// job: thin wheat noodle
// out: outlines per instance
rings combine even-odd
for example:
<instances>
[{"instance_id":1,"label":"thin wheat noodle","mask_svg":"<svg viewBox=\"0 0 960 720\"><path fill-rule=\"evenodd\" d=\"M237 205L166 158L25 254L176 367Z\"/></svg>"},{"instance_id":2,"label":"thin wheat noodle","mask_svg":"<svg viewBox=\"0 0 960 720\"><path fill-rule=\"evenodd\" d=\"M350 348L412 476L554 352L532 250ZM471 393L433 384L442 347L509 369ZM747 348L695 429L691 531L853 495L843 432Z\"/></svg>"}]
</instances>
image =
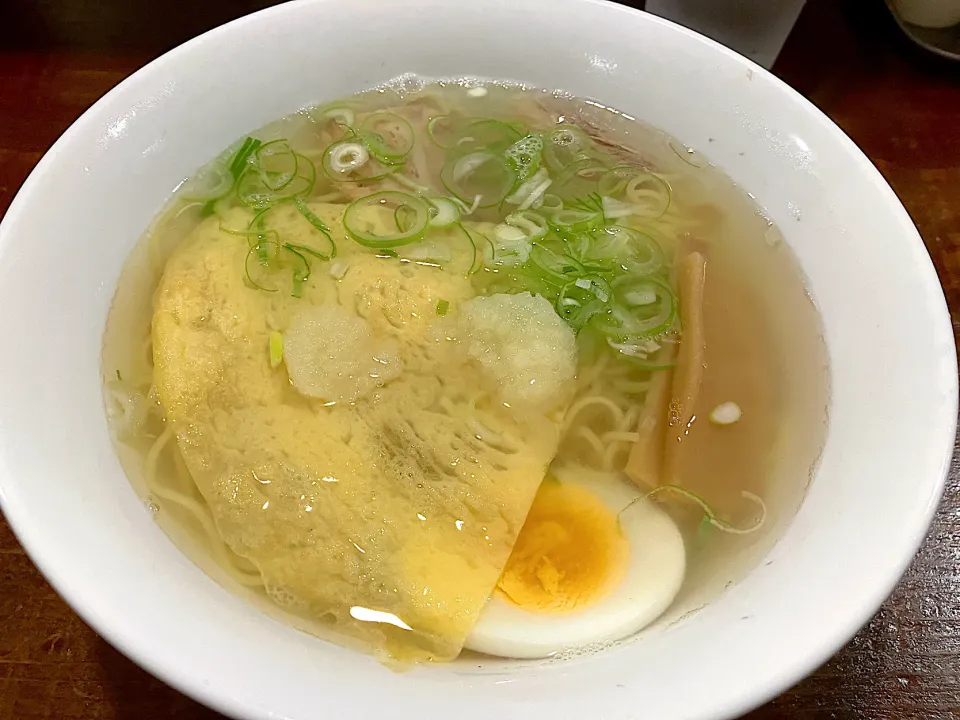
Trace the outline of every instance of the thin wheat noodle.
<instances>
[{"instance_id":1,"label":"thin wheat noodle","mask_svg":"<svg viewBox=\"0 0 960 720\"><path fill-rule=\"evenodd\" d=\"M613 441L605 450L603 458L603 469L608 470L614 470L618 469L615 465L615 461L618 454L628 452L630 447L630 443L626 441Z\"/></svg>"},{"instance_id":2,"label":"thin wheat noodle","mask_svg":"<svg viewBox=\"0 0 960 720\"><path fill-rule=\"evenodd\" d=\"M164 486L159 480L157 469L160 454L173 436L173 426L168 426L154 442L146 455L144 478L150 494L158 499L176 504L195 518L207 536L211 547L219 558L223 566L236 581L247 587L262 587L263 581L261 576L245 572L238 567L229 553L206 508L193 498L178 490Z\"/></svg>"},{"instance_id":3,"label":"thin wheat noodle","mask_svg":"<svg viewBox=\"0 0 960 720\"><path fill-rule=\"evenodd\" d=\"M615 421L615 425L619 425L623 419L623 411L613 401L606 397L599 395L590 395L575 402L568 410L565 417L564 425L564 429L571 427L576 416L585 409L594 405L603 407L609 410Z\"/></svg>"},{"instance_id":4,"label":"thin wheat noodle","mask_svg":"<svg viewBox=\"0 0 960 720\"><path fill-rule=\"evenodd\" d=\"M598 460L602 466L605 456L605 448L603 444L594 432L588 428L582 426L577 428L576 435L584 439L595 453Z\"/></svg>"}]
</instances>

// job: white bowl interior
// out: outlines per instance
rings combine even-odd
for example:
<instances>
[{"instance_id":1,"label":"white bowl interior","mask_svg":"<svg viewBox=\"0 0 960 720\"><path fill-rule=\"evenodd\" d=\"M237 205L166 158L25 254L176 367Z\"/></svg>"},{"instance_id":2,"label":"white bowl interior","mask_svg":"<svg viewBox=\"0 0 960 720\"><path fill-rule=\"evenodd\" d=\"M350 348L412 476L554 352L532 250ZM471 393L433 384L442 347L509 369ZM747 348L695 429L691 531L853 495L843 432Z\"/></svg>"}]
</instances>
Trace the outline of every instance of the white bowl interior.
<instances>
[{"instance_id":1,"label":"white bowl interior","mask_svg":"<svg viewBox=\"0 0 960 720\"><path fill-rule=\"evenodd\" d=\"M909 217L874 167L827 118L765 71L708 40L651 16L594 0L478 0L456 3L433 0L309 0L277 7L225 26L174 51L113 90L57 143L27 182L0 227L0 332L8 350L0 355L0 499L5 513L33 558L62 595L106 638L166 681L232 715L255 718L366 718L387 710L390 717L600 717L712 718L733 716L775 694L823 661L875 611L915 552L939 498L955 430L957 379L952 329L936 275ZM665 129L707 156L758 198L796 251L821 310L832 364L831 425L818 476L798 516L766 562L720 600L670 631L585 661L517 671L473 672L462 664L395 675L367 657L322 643L268 618L207 579L158 529L122 473L109 439L101 399L99 357L105 317L123 260L172 189L200 164L245 132L315 101L338 98L404 73L510 79L592 97Z\"/></svg>"}]
</instances>

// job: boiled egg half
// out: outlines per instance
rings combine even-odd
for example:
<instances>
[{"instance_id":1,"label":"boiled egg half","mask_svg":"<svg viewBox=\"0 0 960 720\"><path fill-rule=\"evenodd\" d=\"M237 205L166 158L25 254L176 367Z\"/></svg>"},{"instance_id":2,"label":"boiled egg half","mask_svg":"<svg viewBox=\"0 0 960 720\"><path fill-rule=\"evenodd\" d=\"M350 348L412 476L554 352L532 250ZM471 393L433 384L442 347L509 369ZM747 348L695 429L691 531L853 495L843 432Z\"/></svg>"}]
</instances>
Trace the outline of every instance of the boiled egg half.
<instances>
[{"instance_id":1,"label":"boiled egg half","mask_svg":"<svg viewBox=\"0 0 960 720\"><path fill-rule=\"evenodd\" d=\"M597 472L574 466L557 468L542 484L496 588L466 642L466 648L494 656L525 659L544 658L572 648L613 642L638 632L662 614L676 597L684 578L686 558L682 535L672 519L652 499L642 499L642 492L619 474Z\"/></svg>"}]
</instances>

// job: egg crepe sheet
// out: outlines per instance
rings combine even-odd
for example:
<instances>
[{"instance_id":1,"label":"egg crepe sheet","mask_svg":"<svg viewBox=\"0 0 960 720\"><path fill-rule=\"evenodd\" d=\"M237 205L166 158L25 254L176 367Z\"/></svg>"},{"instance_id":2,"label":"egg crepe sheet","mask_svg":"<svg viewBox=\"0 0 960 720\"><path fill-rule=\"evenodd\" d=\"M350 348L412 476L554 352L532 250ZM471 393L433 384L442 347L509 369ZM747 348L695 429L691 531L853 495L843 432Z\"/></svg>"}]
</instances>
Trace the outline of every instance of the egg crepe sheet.
<instances>
[{"instance_id":1,"label":"egg crepe sheet","mask_svg":"<svg viewBox=\"0 0 960 720\"><path fill-rule=\"evenodd\" d=\"M470 357L456 308L474 294L466 273L379 257L345 237L341 206L317 204L310 207L330 228L339 256L329 264L315 259L301 299L292 297L283 275L269 279L276 291L252 289L244 269L250 250L248 238L223 232L218 218L207 218L170 258L155 297L153 332L156 388L184 459L226 545L259 569L269 597L284 609L363 639L379 656L402 660L455 658L502 571L548 465L557 450L563 399L548 408L502 403L495 379ZM286 334L306 309L320 308L362 319L366 339L391 358L389 373L362 386L334 362L325 386L344 390L342 398L306 397L294 388L285 364L271 369L268 347L271 330ZM271 211L271 227L281 227L284 240L326 251L323 239L291 206ZM221 221L225 228L246 228L253 214L237 209ZM459 230L431 234L440 245L466 242ZM325 346L324 352L340 358L372 349ZM437 314L441 299L451 305L448 315Z\"/></svg>"}]
</instances>

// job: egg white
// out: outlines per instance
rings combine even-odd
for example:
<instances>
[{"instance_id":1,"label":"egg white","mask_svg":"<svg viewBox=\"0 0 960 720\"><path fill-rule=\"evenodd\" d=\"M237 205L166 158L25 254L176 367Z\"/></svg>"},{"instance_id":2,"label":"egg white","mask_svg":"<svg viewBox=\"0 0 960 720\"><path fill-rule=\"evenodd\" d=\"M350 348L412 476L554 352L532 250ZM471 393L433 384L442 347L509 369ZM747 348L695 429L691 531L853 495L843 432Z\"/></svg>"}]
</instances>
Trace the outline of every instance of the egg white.
<instances>
[{"instance_id":1,"label":"egg white","mask_svg":"<svg viewBox=\"0 0 960 720\"><path fill-rule=\"evenodd\" d=\"M632 635L651 623L666 610L678 593L684 578L686 557L683 539L673 520L653 500L640 500L630 507L619 519L629 546L629 556L622 580L602 598L575 611L566 613L534 612L522 609L497 592L492 595L465 643L467 649L495 656L522 659L544 658L562 651L586 645L609 643ZM614 515L643 494L619 474L597 472L577 467L567 467L553 471L559 481L573 483L594 494Z\"/></svg>"}]
</instances>

